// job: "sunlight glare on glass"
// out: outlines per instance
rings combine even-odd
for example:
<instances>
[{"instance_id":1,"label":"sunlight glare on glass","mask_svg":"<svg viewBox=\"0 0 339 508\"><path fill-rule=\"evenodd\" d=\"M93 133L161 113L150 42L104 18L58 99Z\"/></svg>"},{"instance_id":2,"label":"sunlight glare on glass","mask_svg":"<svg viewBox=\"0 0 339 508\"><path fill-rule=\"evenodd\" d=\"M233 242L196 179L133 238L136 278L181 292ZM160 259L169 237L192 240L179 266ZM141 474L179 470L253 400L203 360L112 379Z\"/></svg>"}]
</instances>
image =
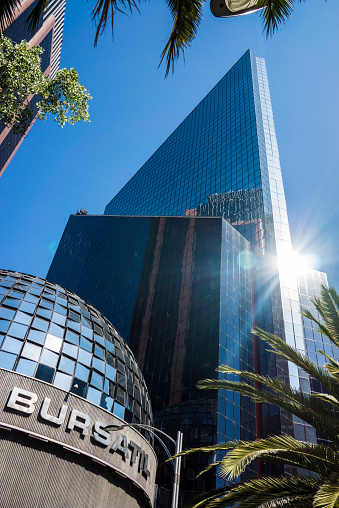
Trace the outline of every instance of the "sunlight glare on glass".
<instances>
[{"instance_id":1,"label":"sunlight glare on glass","mask_svg":"<svg viewBox=\"0 0 339 508\"><path fill-rule=\"evenodd\" d=\"M255 266L257 261L256 258L255 254L250 251L246 250L244 250L239 253L237 260L240 267L241 268L246 270L250 270L251 269Z\"/></svg>"},{"instance_id":2,"label":"sunlight glare on glass","mask_svg":"<svg viewBox=\"0 0 339 508\"><path fill-rule=\"evenodd\" d=\"M316 265L315 257L311 254L302 255L292 251L288 252L278 252L278 262L279 272L283 275L301 275L305 270L310 269L314 269Z\"/></svg>"}]
</instances>

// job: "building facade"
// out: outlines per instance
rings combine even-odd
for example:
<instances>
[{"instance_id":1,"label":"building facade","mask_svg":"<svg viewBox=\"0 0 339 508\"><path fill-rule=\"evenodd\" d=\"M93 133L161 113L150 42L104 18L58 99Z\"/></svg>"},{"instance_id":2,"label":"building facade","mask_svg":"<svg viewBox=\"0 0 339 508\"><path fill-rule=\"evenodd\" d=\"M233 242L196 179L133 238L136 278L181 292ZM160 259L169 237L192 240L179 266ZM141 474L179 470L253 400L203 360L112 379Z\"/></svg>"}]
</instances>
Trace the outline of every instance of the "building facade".
<instances>
[{"instance_id":1,"label":"building facade","mask_svg":"<svg viewBox=\"0 0 339 508\"><path fill-rule=\"evenodd\" d=\"M23 40L27 41L31 47L39 45L44 49L41 59L41 69L44 74L54 77L59 67L62 42L64 20L66 0L51 0L41 18L34 33L29 30L27 20L38 0L24 0L17 12L13 23L5 30L4 35L9 38L15 43L19 43ZM4 172L13 156L23 140L23 137L18 134L12 132L10 128L0 122L0 176ZM38 96L33 96L30 100L35 116L37 112L36 104L38 101Z\"/></svg>"},{"instance_id":2,"label":"building facade","mask_svg":"<svg viewBox=\"0 0 339 508\"><path fill-rule=\"evenodd\" d=\"M149 397L142 374L131 351L112 325L93 307L75 294L45 280L25 274L0 269L0 382L2 387L0 395L0 448L5 466L0 473L0 505L12 508L25 505L29 508L63 506L104 507L125 505L137 508L154 506L156 461L149 433L143 435L129 427L109 433L103 428L110 424L121 426L127 423L152 424L152 414Z\"/></svg>"},{"instance_id":3,"label":"building facade","mask_svg":"<svg viewBox=\"0 0 339 508\"><path fill-rule=\"evenodd\" d=\"M235 394L219 393L217 401L203 407L186 387L187 380L194 386L198 379L220 375L212 372L216 363L243 367L284 380L309 392L311 388L307 378L284 361L266 351L265 345L252 338L250 331L253 324L279 336L301 351L309 352L306 336L315 343L315 333L300 315L300 306L305 304L301 289L311 287L307 298L327 282L325 274L313 271L301 283L292 267L285 262L293 253L265 63L249 50L242 57L160 147L106 207L104 216L71 216L48 274L49 279L68 287L95 304L127 338L142 367L149 387L157 424L171 432L178 428L184 432L184 446L198 446L209 440L220 442L231 439L246 439L281 432L304 437L313 442L317 439L314 429L271 406L264 406L260 410ZM196 491L222 485L222 479L215 477L193 479L202 468L202 463L186 461L183 468L182 504ZM219 229L225 233L216 244L210 235ZM194 283L200 276L204 282L203 289ZM195 356L188 355L191 341ZM205 323L209 332L207 340L203 331ZM209 254L215 244L215 258ZM205 269L204 276L200 272L200 262ZM203 422L210 426L206 433ZM211 322L219 323L214 329ZM219 282L213 285L214 276ZM123 291L128 288L128 298Z\"/></svg>"}]
</instances>

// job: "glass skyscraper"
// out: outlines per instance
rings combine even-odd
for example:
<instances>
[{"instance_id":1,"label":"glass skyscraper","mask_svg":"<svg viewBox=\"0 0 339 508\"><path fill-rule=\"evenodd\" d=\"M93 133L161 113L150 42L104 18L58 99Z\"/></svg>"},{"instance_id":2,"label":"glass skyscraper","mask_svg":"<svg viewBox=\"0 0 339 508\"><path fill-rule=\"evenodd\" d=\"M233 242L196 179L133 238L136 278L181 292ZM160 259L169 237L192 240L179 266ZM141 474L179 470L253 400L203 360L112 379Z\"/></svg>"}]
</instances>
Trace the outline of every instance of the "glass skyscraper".
<instances>
[{"instance_id":1,"label":"glass skyscraper","mask_svg":"<svg viewBox=\"0 0 339 508\"><path fill-rule=\"evenodd\" d=\"M271 406L256 407L246 399L231 393L199 393L194 387L198 378L216 377L215 367L222 363L277 377L308 392L312 387L304 374L268 352L249 332L253 324L280 336L299 350L315 354L315 344L323 349L329 346L319 341L319 335L300 315L300 305L310 305L310 298L319 292L320 283L327 284L326 274L310 270L299 278L285 261L291 256L292 248L265 62L249 50L242 57L160 147L106 207L104 216L71 216L47 277L86 298L110 319L131 346L141 366L151 395L156 424L170 432L178 428L184 431L184 446L197 446L208 442L253 438L280 432L293 434L300 439L317 440L314 429ZM199 461L185 461L183 472L183 491L188 493L219 485L221 480L210 475L206 480L193 478L203 466Z\"/></svg>"}]
</instances>

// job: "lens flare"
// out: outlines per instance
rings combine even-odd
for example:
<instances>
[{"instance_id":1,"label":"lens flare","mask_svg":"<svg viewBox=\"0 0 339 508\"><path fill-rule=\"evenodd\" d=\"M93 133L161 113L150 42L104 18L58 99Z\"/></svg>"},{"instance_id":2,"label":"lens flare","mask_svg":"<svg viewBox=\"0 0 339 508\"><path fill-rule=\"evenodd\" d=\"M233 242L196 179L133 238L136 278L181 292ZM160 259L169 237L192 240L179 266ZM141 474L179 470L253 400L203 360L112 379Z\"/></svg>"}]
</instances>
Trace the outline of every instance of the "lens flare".
<instances>
[{"instance_id":1,"label":"lens flare","mask_svg":"<svg viewBox=\"0 0 339 508\"><path fill-rule=\"evenodd\" d=\"M253 268L256 264L257 262L256 257L252 252L247 250L242 250L239 254L237 258L238 264L242 269L249 270Z\"/></svg>"},{"instance_id":2,"label":"lens flare","mask_svg":"<svg viewBox=\"0 0 339 508\"><path fill-rule=\"evenodd\" d=\"M283 275L300 275L308 269L315 269L317 262L316 258L311 254L305 254L301 255L296 252L292 251L278 251L277 255L279 272Z\"/></svg>"}]
</instances>

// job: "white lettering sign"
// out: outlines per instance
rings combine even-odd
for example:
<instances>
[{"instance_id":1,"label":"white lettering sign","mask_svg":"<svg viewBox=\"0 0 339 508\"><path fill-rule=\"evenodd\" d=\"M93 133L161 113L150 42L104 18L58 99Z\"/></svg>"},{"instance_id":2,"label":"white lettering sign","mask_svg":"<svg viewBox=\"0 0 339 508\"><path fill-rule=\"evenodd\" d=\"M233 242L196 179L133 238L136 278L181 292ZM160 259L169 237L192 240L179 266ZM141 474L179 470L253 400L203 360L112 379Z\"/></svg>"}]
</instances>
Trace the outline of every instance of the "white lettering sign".
<instances>
[{"instance_id":1,"label":"white lettering sign","mask_svg":"<svg viewBox=\"0 0 339 508\"><path fill-rule=\"evenodd\" d=\"M109 450L112 453L118 452L126 462L129 458L131 467L137 462L139 457L138 471L149 477L151 472L148 469L148 455L133 441L128 442L127 437L123 434L119 434ZM6 407L13 410L29 415L33 413L35 409L35 405L38 399L36 394L17 387L14 387L8 400ZM86 414L75 409L72 409L67 423L66 430L76 430L80 432L80 436L87 436L91 421L90 417ZM64 404L59 410L57 416L50 414L49 410L51 402L51 398L45 397L38 415L42 421L54 424L56 426L60 426L65 422L68 406ZM96 421L93 426L92 431L92 436L94 441L99 443L105 447L109 446L111 442L111 435L103 429L108 425L101 421Z\"/></svg>"}]
</instances>

